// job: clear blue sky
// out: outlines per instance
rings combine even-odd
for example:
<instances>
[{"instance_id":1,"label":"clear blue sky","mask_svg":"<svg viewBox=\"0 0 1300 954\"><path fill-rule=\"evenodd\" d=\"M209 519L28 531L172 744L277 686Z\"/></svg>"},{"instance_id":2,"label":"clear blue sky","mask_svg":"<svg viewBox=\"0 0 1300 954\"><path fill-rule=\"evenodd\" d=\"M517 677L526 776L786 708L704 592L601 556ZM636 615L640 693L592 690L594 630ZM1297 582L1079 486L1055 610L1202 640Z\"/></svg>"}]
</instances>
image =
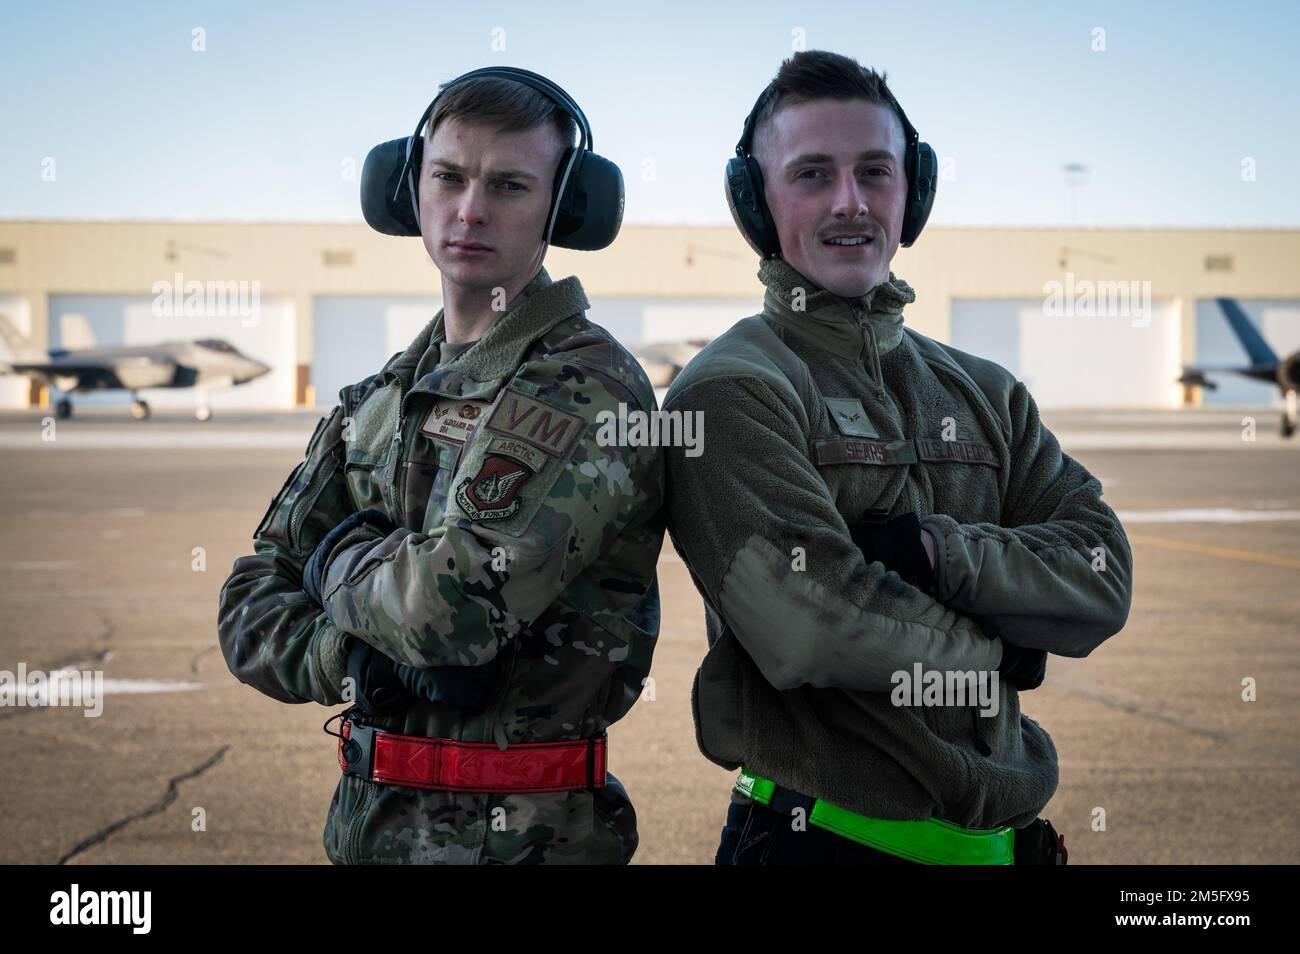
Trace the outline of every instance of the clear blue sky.
<instances>
[{"instance_id":1,"label":"clear blue sky","mask_svg":"<svg viewBox=\"0 0 1300 954\"><path fill-rule=\"evenodd\" d=\"M1078 194L1078 223L1089 226L1300 227L1300 113L1296 86L1300 3L1125 2L1088 4L891 2L779 3L367 3L241 2L28 3L7 5L0 44L0 217L240 220L360 220L356 183L341 175L345 158L361 163L371 144L408 134L440 82L480 65L518 65L546 74L571 92L591 118L598 151L621 165L627 182L629 223L728 223L721 176L747 110L801 31L808 48L834 49L888 72L892 86L924 138L955 165L955 179L942 181L932 223L975 226L1068 225L1072 213L1061 165L1082 162L1091 169ZM193 29L205 30L206 52L191 51ZM1242 182L1242 159L1255 160L1256 181ZM54 157L56 181L41 181L44 158ZM1091 50L1097 27L1105 29L1105 52Z\"/></svg>"}]
</instances>

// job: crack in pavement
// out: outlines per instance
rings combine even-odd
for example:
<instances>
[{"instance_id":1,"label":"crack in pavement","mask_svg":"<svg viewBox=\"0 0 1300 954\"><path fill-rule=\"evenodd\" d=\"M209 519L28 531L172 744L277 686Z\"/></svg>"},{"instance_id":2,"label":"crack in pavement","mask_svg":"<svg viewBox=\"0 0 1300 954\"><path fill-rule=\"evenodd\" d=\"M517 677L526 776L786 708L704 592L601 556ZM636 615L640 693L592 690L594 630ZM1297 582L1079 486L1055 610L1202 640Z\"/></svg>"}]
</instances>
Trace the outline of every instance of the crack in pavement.
<instances>
[{"instance_id":1,"label":"crack in pavement","mask_svg":"<svg viewBox=\"0 0 1300 954\"><path fill-rule=\"evenodd\" d=\"M89 664L105 662L112 657L113 653L111 649L103 649L88 657L78 656L72 657L48 667L48 671L71 669L79 670Z\"/></svg>"},{"instance_id":2,"label":"crack in pavement","mask_svg":"<svg viewBox=\"0 0 1300 954\"><path fill-rule=\"evenodd\" d=\"M198 674L198 664L200 659L207 654L219 648L215 643L202 650L193 657L191 661L191 674L197 676Z\"/></svg>"},{"instance_id":3,"label":"crack in pavement","mask_svg":"<svg viewBox=\"0 0 1300 954\"><path fill-rule=\"evenodd\" d=\"M1075 672L1059 673L1046 684L1079 695L1106 706L1168 725L1174 728L1210 739L1219 743L1228 744L1300 767L1300 750L1286 744L1260 743L1244 733L1229 729L1120 690L1109 687L1088 676Z\"/></svg>"},{"instance_id":4,"label":"crack in pavement","mask_svg":"<svg viewBox=\"0 0 1300 954\"><path fill-rule=\"evenodd\" d=\"M196 777L218 763L229 749L231 745L224 745L204 762L190 771L169 779L167 792L158 802L142 810L123 817L77 845L55 863L60 865L66 864L70 859L92 847L103 842L114 833L133 822L161 812L176 800L179 792L178 783L185 780Z\"/></svg>"}]
</instances>

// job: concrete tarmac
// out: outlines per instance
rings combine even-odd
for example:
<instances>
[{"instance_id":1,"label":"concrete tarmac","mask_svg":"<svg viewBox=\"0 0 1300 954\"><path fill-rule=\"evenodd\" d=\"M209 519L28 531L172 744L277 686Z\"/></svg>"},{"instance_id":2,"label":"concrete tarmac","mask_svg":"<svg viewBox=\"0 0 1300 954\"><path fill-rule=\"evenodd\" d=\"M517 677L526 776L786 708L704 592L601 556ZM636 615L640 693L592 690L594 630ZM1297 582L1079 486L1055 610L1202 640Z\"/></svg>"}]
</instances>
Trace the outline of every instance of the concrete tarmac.
<instances>
[{"instance_id":1,"label":"concrete tarmac","mask_svg":"<svg viewBox=\"0 0 1300 954\"><path fill-rule=\"evenodd\" d=\"M251 531L299 457L317 419L316 413L225 413L204 424L178 412L135 423L120 410L94 408L57 423L52 441L42 411L0 413L0 527L0 671L101 670L106 681L102 717L72 706L0 706L0 863L327 863L321 841L325 812L339 776L334 743L320 728L333 709L280 704L235 681L216 644L217 595L235 557L251 551ZM1135 552L1135 592L1128 626L1083 660L1051 656L1045 686L1021 697L1022 706L1053 738L1060 760L1060 786L1043 813L1065 834L1073 863L1300 863L1300 442L1278 438L1276 409L1046 413L1064 447L1103 481L1106 501L1122 515ZM691 680L706 648L702 605L679 558L667 541L659 568L664 617L649 692L610 733L610 766L627 787L639 814L641 845L633 863L712 863L734 774L708 762L696 748L690 705ZM1254 440L1243 439L1243 417L1257 418ZM1243 700L1243 681L1254 681L1255 701Z\"/></svg>"}]
</instances>

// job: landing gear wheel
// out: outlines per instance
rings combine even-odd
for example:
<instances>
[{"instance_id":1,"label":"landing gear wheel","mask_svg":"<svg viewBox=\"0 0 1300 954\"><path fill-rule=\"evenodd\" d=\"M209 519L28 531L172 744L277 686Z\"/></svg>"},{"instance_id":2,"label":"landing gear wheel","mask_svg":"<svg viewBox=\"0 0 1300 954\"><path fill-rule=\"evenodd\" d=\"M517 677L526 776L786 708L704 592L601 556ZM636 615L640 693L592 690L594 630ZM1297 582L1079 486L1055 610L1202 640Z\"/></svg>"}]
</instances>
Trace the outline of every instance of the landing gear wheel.
<instances>
[{"instance_id":1,"label":"landing gear wheel","mask_svg":"<svg viewBox=\"0 0 1300 954\"><path fill-rule=\"evenodd\" d=\"M68 398L63 398L58 401L56 405L56 416L61 419L66 419L72 417L73 407L72 403Z\"/></svg>"},{"instance_id":2,"label":"landing gear wheel","mask_svg":"<svg viewBox=\"0 0 1300 954\"><path fill-rule=\"evenodd\" d=\"M1290 438L1295 432L1296 428L1296 424L1294 420L1284 414L1281 420L1281 436L1285 438Z\"/></svg>"},{"instance_id":3,"label":"landing gear wheel","mask_svg":"<svg viewBox=\"0 0 1300 954\"><path fill-rule=\"evenodd\" d=\"M198 421L207 421L211 419L213 413L209 405L201 405L196 408L195 416Z\"/></svg>"},{"instance_id":4,"label":"landing gear wheel","mask_svg":"<svg viewBox=\"0 0 1300 954\"><path fill-rule=\"evenodd\" d=\"M147 419L150 415L150 409L148 404L143 400L136 400L131 403L130 412L132 417L138 420Z\"/></svg>"}]
</instances>

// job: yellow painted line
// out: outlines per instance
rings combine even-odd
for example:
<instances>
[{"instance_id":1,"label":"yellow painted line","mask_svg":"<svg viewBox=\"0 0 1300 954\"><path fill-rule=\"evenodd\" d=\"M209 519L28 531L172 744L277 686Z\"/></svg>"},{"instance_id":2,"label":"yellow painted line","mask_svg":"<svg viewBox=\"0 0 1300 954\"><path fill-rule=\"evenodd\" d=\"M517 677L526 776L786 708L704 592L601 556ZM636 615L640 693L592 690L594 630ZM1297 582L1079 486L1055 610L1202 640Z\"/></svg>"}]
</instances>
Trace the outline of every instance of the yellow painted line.
<instances>
[{"instance_id":1,"label":"yellow painted line","mask_svg":"<svg viewBox=\"0 0 1300 954\"><path fill-rule=\"evenodd\" d=\"M1169 549L1272 565L1276 566L1300 569L1300 560L1261 553L1253 551L1222 547L1142 534L1128 534L1129 542Z\"/></svg>"}]
</instances>

